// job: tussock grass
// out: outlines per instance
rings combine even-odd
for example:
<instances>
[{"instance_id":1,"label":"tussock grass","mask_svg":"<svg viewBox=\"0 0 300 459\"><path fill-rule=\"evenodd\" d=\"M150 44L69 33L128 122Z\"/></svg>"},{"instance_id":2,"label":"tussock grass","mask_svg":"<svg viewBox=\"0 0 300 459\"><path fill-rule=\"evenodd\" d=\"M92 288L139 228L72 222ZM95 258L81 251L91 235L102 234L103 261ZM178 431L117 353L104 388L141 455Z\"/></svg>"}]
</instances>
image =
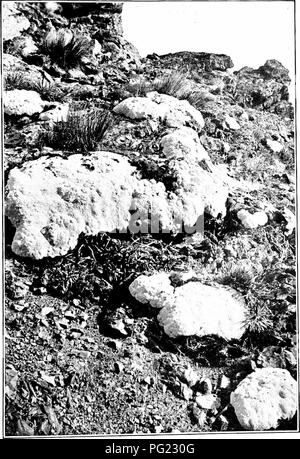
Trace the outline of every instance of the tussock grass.
<instances>
[{"instance_id":1,"label":"tussock grass","mask_svg":"<svg viewBox=\"0 0 300 459\"><path fill-rule=\"evenodd\" d=\"M153 90L157 91L157 92L169 95L175 97L177 97L185 91L186 91L186 87L188 83L188 81L183 73L177 72L173 72L166 75L156 80L153 84Z\"/></svg>"},{"instance_id":2,"label":"tussock grass","mask_svg":"<svg viewBox=\"0 0 300 459\"><path fill-rule=\"evenodd\" d=\"M84 36L60 29L59 31L51 30L45 37L42 47L42 51L49 56L51 60L63 68L74 68L80 65L84 57L88 57L91 51L90 41Z\"/></svg>"},{"instance_id":3,"label":"tussock grass","mask_svg":"<svg viewBox=\"0 0 300 459\"><path fill-rule=\"evenodd\" d=\"M205 104L207 100L207 96L204 92L197 89L191 85L191 81L187 79L183 73L177 72L173 72L161 78L156 80L153 84L152 90L175 97L181 100L186 100L194 107L199 110L204 108Z\"/></svg>"},{"instance_id":4,"label":"tussock grass","mask_svg":"<svg viewBox=\"0 0 300 459\"><path fill-rule=\"evenodd\" d=\"M38 142L40 146L46 145L55 149L76 152L85 152L92 151L98 148L99 144L112 121L110 113L101 109L95 108L88 110L71 107L66 121L61 121L49 126L43 131L41 133Z\"/></svg>"},{"instance_id":5,"label":"tussock grass","mask_svg":"<svg viewBox=\"0 0 300 459\"><path fill-rule=\"evenodd\" d=\"M38 92L43 100L50 101L57 101L59 102L63 100L66 94L54 83L50 83L46 81L41 78L36 80L29 80L23 72L16 71L12 71L5 74L4 81L4 86L5 90L10 90L19 89L30 90Z\"/></svg>"},{"instance_id":6,"label":"tussock grass","mask_svg":"<svg viewBox=\"0 0 300 459\"><path fill-rule=\"evenodd\" d=\"M17 89L26 89L26 87L25 87L27 83L23 73L18 71L10 71L4 74L4 89L7 91Z\"/></svg>"},{"instance_id":7,"label":"tussock grass","mask_svg":"<svg viewBox=\"0 0 300 459\"><path fill-rule=\"evenodd\" d=\"M131 82L126 85L125 85L123 89L131 94L135 97L141 97L146 96L147 92L151 91L151 83L146 81L144 78L140 78L136 80Z\"/></svg>"},{"instance_id":8,"label":"tussock grass","mask_svg":"<svg viewBox=\"0 0 300 459\"><path fill-rule=\"evenodd\" d=\"M30 85L30 89L31 89L39 93L42 99L48 101L52 102L55 101L61 102L64 98L67 95L54 83L50 83L41 79L42 80L33 81Z\"/></svg>"}]
</instances>

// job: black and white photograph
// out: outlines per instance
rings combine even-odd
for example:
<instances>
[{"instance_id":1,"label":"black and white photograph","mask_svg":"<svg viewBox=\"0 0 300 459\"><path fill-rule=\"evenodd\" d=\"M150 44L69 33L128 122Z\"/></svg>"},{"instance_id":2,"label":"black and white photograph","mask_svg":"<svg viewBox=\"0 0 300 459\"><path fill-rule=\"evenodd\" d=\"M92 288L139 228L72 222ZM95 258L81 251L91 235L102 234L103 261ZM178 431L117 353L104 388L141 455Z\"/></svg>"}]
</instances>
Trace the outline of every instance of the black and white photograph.
<instances>
[{"instance_id":1,"label":"black and white photograph","mask_svg":"<svg viewBox=\"0 0 300 459\"><path fill-rule=\"evenodd\" d=\"M81 438L129 439L191 439L189 454L193 455L192 439L246 437L287 438L299 435L297 268L296 56L295 1L169 1L77 2L1 1L2 206L3 236L2 252L3 344L2 438ZM109 453L138 455L138 446L126 451L113 442ZM167 451L161 442L159 454L179 451Z\"/></svg>"}]
</instances>

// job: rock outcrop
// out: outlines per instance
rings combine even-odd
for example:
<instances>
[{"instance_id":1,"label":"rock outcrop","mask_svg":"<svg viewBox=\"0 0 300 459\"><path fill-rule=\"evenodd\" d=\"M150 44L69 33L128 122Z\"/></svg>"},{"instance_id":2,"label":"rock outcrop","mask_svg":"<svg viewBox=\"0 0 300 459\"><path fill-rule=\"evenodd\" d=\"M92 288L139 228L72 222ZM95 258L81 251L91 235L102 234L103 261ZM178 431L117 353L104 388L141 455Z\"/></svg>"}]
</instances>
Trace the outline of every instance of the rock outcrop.
<instances>
[{"instance_id":1,"label":"rock outcrop","mask_svg":"<svg viewBox=\"0 0 300 459\"><path fill-rule=\"evenodd\" d=\"M288 85L290 82L289 72L281 63L275 60L268 60L265 64L256 70L248 67L243 68L235 73L236 78L235 91L234 97L237 103L243 106L262 109L277 113L289 117L293 111L291 105L288 101L289 97Z\"/></svg>"},{"instance_id":2,"label":"rock outcrop","mask_svg":"<svg viewBox=\"0 0 300 459\"><path fill-rule=\"evenodd\" d=\"M233 67L234 65L230 57L226 55L222 54L218 54L199 52L186 52L181 52L171 53L163 55L152 54L147 56L148 59L155 61L159 61L159 64L164 68L182 71L184 69L188 67L195 71L200 73L204 71L208 72L216 70L221 71L225 71Z\"/></svg>"}]
</instances>

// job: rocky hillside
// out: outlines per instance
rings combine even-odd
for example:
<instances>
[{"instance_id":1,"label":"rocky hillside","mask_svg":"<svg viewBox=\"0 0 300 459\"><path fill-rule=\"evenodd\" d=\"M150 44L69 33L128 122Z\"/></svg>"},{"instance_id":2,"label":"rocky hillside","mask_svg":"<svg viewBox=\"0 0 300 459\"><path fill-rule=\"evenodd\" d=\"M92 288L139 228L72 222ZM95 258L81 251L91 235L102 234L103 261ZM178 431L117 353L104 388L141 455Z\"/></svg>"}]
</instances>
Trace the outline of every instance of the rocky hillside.
<instances>
[{"instance_id":1,"label":"rocky hillside","mask_svg":"<svg viewBox=\"0 0 300 459\"><path fill-rule=\"evenodd\" d=\"M233 62L229 56L204 53L181 52L161 56L154 54L142 59L135 47L124 39L122 29L122 4L108 3L6 2L3 7L4 133L6 249L6 436L21 436L71 434L170 433L255 430L296 430L297 391L296 284L295 259L295 181L293 108L288 95L289 73L278 61L271 59L257 69L245 68L232 73Z\"/></svg>"}]
</instances>

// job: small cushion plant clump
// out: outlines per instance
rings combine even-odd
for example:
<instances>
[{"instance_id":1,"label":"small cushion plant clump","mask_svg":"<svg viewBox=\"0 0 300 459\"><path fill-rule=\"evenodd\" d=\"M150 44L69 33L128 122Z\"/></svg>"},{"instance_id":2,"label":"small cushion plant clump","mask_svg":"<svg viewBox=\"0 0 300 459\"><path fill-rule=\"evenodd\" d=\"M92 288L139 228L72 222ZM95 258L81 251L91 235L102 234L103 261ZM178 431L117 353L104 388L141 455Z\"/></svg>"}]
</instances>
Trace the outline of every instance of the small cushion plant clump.
<instances>
[{"instance_id":1,"label":"small cushion plant clump","mask_svg":"<svg viewBox=\"0 0 300 459\"><path fill-rule=\"evenodd\" d=\"M49 56L51 60L63 68L74 68L81 64L83 58L89 56L91 50L90 41L84 36L63 30L51 30L46 36L42 47L45 54Z\"/></svg>"}]
</instances>

